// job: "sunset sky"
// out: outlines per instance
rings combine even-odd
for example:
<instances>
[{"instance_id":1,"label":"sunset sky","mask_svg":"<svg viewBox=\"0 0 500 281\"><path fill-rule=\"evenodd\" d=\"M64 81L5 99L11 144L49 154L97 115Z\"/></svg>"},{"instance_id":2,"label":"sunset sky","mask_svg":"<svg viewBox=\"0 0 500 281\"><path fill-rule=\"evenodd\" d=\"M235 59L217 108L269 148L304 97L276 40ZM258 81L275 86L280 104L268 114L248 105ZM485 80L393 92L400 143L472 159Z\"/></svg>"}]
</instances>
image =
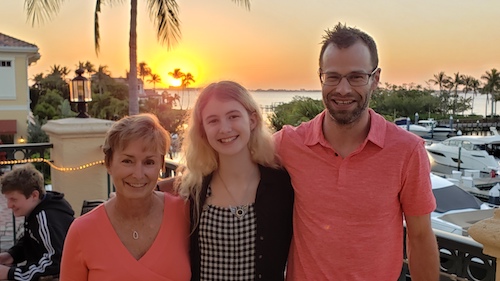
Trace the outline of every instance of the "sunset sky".
<instances>
[{"instance_id":1,"label":"sunset sky","mask_svg":"<svg viewBox=\"0 0 500 281\"><path fill-rule=\"evenodd\" d=\"M493 68L500 69L500 0L435 0L405 1L362 0L358 1L336 0L253 0L249 11L228 0L179 0L182 36L179 43L170 51L156 41L156 30L146 11L146 1L139 1L138 32L138 62L144 61L151 67L153 72L160 75L164 84L159 86L168 86L169 74L175 68L192 73L196 81L192 86L201 87L213 81L228 79L238 81L250 89L320 89L317 77L318 59L321 38L325 30L340 22L360 28L373 36L378 45L379 51L382 83L389 83L398 85L414 83L426 86L426 81L442 70L450 76L457 72L478 78ZM53 64L70 67L72 78L78 61L90 61L95 65L107 65L113 76L124 76L128 67L129 1L112 7L106 6L101 13L101 53L96 57L93 42L93 28L95 1L68 0L63 3L60 12L50 21L34 27L27 20L23 0L0 0L0 32L38 46L42 58L29 68L29 78L40 72L47 73Z\"/></svg>"}]
</instances>

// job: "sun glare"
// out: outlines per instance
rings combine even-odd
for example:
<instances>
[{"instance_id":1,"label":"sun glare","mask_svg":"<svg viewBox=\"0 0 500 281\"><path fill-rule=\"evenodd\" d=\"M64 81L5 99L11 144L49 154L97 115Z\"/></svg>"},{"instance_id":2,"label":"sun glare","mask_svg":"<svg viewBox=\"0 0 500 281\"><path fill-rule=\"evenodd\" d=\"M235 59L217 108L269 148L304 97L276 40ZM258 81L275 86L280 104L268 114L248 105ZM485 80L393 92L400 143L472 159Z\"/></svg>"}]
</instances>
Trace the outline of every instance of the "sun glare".
<instances>
[{"instance_id":1,"label":"sun glare","mask_svg":"<svg viewBox=\"0 0 500 281\"><path fill-rule=\"evenodd\" d=\"M193 76L195 81L190 83L188 87L195 87L199 83L200 67L196 62L196 58L191 54L189 50L185 49L176 49L170 52L158 52L154 53L153 57L148 64L149 64L152 69L162 77L163 83L166 87L178 87L182 85L182 79L175 79L168 73L172 73L176 69L180 69L181 72L185 74L189 73Z\"/></svg>"},{"instance_id":2,"label":"sun glare","mask_svg":"<svg viewBox=\"0 0 500 281\"><path fill-rule=\"evenodd\" d=\"M181 86L182 82L181 79L174 79L173 77L169 77L168 79L168 83L170 86L177 87Z\"/></svg>"}]
</instances>

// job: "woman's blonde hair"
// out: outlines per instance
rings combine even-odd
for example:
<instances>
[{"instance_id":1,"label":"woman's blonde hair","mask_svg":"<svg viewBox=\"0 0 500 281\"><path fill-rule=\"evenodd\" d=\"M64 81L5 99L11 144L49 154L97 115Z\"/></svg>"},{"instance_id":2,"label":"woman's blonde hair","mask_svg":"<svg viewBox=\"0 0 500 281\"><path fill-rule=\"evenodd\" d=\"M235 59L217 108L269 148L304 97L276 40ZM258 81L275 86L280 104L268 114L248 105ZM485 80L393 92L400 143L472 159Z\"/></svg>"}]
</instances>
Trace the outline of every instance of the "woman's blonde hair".
<instances>
[{"instance_id":1,"label":"woman's blonde hair","mask_svg":"<svg viewBox=\"0 0 500 281\"><path fill-rule=\"evenodd\" d=\"M170 134L164 129L155 115L147 113L130 116L127 116L114 123L106 135L103 147L103 151L105 155L105 164L108 168L112 160L113 155L115 151L123 149L132 141L140 139L149 147L155 148L160 155L165 156L170 147Z\"/></svg>"},{"instance_id":2,"label":"woman's blonde hair","mask_svg":"<svg viewBox=\"0 0 500 281\"><path fill-rule=\"evenodd\" d=\"M209 144L203 127L202 112L209 101L214 98L223 101L237 101L246 109L249 115L255 114L256 121L256 125L252 132L248 143L248 147L251 153L252 161L261 165L274 168L278 167L275 154L274 145L271 132L264 122L260 108L248 91L238 83L230 81L221 81L209 85L201 91L190 114L188 130L182 144L182 148L186 158L185 168L179 168L182 175L181 181L178 184L178 193L182 196L188 197L192 196L195 203L196 214L199 213L200 194L203 177L207 176L218 168L218 154Z\"/></svg>"}]
</instances>

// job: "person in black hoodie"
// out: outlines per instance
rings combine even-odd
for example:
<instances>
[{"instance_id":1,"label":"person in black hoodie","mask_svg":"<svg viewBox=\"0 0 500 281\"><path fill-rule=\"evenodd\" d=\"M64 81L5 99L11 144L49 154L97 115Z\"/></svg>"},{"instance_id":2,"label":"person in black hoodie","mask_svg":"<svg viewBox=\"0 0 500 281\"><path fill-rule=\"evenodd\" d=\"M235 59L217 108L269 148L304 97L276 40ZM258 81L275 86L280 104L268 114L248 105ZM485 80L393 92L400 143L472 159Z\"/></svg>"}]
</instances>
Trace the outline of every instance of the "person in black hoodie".
<instances>
[{"instance_id":1,"label":"person in black hoodie","mask_svg":"<svg viewBox=\"0 0 500 281\"><path fill-rule=\"evenodd\" d=\"M6 252L0 253L0 280L39 280L42 276L46 279L57 278L59 274L63 245L68 229L74 218L74 212L62 193L45 190L43 176L32 164L23 164L4 174L0 180L2 193L6 197L8 206L16 217L25 216L24 234L13 247Z\"/></svg>"}]
</instances>

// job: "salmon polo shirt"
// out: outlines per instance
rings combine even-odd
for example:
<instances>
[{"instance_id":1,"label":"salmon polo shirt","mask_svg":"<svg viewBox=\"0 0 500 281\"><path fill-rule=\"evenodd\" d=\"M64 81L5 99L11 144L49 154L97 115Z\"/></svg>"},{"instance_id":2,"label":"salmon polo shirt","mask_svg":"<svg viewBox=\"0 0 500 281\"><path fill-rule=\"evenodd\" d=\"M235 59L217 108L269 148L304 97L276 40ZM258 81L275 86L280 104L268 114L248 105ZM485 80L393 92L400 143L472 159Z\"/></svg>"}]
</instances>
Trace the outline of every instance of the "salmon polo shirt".
<instances>
[{"instance_id":1,"label":"salmon polo shirt","mask_svg":"<svg viewBox=\"0 0 500 281\"><path fill-rule=\"evenodd\" d=\"M294 232L287 269L287 280L397 280L402 269L403 253L403 213L409 216L430 214L436 206L430 183L430 163L422 139L387 121L380 115L369 109L371 124L367 138L358 148L344 159L338 155L326 140L322 132L323 118L329 118L325 110L313 119L297 127L287 126L275 134L276 146L284 166L290 174L295 193L294 214L293 220Z\"/></svg>"}]
</instances>

